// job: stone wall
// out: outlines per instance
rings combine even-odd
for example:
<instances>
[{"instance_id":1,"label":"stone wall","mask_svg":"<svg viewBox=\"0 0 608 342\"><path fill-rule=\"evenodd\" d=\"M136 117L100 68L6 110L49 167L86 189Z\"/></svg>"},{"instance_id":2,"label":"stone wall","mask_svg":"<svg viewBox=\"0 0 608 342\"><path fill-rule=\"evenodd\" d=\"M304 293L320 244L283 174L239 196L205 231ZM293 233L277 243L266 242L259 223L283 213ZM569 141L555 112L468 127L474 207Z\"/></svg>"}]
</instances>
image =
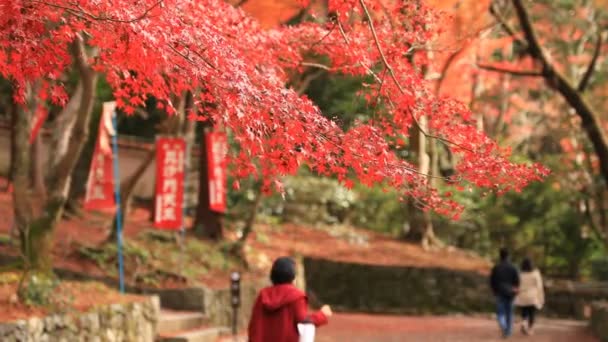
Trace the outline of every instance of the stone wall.
<instances>
[{"instance_id":1,"label":"stone wall","mask_svg":"<svg viewBox=\"0 0 608 342\"><path fill-rule=\"evenodd\" d=\"M379 313L423 314L443 314L455 312L463 313L472 312L484 312L493 310L493 298L488 288L486 277L478 273L453 271L436 268L422 268L372 265L336 262L320 259L304 258L307 289L321 302L330 304L338 310L357 311Z\"/></svg>"},{"instance_id":2,"label":"stone wall","mask_svg":"<svg viewBox=\"0 0 608 342\"><path fill-rule=\"evenodd\" d=\"M546 315L561 317L567 317L579 319L588 319L591 314L591 307L594 302L608 299L608 284L603 282L599 283L580 283L568 281L545 281L546 303L546 308L543 309Z\"/></svg>"},{"instance_id":3,"label":"stone wall","mask_svg":"<svg viewBox=\"0 0 608 342\"><path fill-rule=\"evenodd\" d=\"M207 288L201 286L183 289L142 289L137 292L150 294L152 293L159 296L162 307L168 309L190 311L198 311L204 313L209 319L210 323L215 325L228 327L232 325L232 321L233 313L231 303L230 288L215 289ZM250 281L241 283L241 305L237 311L238 323L240 329L246 327L249 321L252 308L256 298L257 294L261 288L268 285L264 282L252 282Z\"/></svg>"},{"instance_id":4,"label":"stone wall","mask_svg":"<svg viewBox=\"0 0 608 342\"><path fill-rule=\"evenodd\" d=\"M233 313L231 305L231 298L230 289L205 289L205 306L204 311L215 325L230 327L232 325ZM267 284L259 283L243 283L241 286L241 304L237 312L237 320L239 329L247 327L255 300L260 289Z\"/></svg>"},{"instance_id":5,"label":"stone wall","mask_svg":"<svg viewBox=\"0 0 608 342\"><path fill-rule=\"evenodd\" d=\"M335 262L319 259L306 258L304 262L307 288L319 301L333 305L337 310L358 311L380 313L431 314L489 312L494 311L493 296L489 288L487 276L473 272L459 271L436 268L422 268L399 266L386 266ZM546 316L581 319L589 318L591 303L600 299L608 299L608 283L584 283L545 281L546 304L541 313Z\"/></svg>"},{"instance_id":6,"label":"stone wall","mask_svg":"<svg viewBox=\"0 0 608 342\"><path fill-rule=\"evenodd\" d=\"M591 306L591 315L590 326L593 333L603 342L608 341L608 302L602 301L604 302L594 302Z\"/></svg>"},{"instance_id":7,"label":"stone wall","mask_svg":"<svg viewBox=\"0 0 608 342\"><path fill-rule=\"evenodd\" d=\"M47 341L118 342L150 342L154 341L159 313L159 302L157 297L150 297L140 302L134 302L126 304L115 304L99 307L84 313L57 314L41 318L32 317L26 320L4 323L0 323L0 341L7 342L38 341L43 342Z\"/></svg>"}]
</instances>

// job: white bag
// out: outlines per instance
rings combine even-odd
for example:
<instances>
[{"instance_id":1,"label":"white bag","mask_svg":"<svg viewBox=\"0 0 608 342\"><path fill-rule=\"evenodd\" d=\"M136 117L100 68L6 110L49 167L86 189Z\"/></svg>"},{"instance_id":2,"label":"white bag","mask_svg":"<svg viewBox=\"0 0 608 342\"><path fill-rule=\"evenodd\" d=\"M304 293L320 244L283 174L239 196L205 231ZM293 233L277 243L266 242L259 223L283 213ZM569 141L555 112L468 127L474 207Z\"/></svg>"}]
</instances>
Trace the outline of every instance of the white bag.
<instances>
[{"instance_id":1,"label":"white bag","mask_svg":"<svg viewBox=\"0 0 608 342\"><path fill-rule=\"evenodd\" d=\"M297 325L297 329L299 333L299 342L314 342L315 336L315 332L316 328L314 324L308 323L298 323Z\"/></svg>"}]
</instances>

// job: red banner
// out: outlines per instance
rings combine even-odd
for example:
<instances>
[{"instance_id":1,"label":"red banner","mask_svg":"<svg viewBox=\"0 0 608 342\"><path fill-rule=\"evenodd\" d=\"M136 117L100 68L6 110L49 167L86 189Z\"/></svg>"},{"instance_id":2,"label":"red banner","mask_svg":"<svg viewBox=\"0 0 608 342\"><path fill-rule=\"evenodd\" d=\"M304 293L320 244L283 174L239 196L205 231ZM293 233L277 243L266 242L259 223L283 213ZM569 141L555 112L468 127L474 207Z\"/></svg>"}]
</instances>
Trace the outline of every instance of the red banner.
<instances>
[{"instance_id":1,"label":"red banner","mask_svg":"<svg viewBox=\"0 0 608 342\"><path fill-rule=\"evenodd\" d=\"M46 108L42 107L40 107L36 112L34 117L34 121L30 136L29 143L32 144L35 140L38 135L39 132L42 127L48 116L49 112Z\"/></svg>"},{"instance_id":2,"label":"red banner","mask_svg":"<svg viewBox=\"0 0 608 342\"><path fill-rule=\"evenodd\" d=\"M222 213L226 212L226 187L227 179L225 161L226 161L227 145L227 139L225 133L215 132L207 132L205 138L206 138L207 154L208 176L210 207L211 210Z\"/></svg>"},{"instance_id":3,"label":"red banner","mask_svg":"<svg viewBox=\"0 0 608 342\"><path fill-rule=\"evenodd\" d=\"M115 207L113 172L113 160L112 149L110 145L110 137L114 135L115 131L112 122L112 118L115 108L115 102L106 102L103 106L103 111L101 117L97 141L94 152L86 188L86 192L84 204L84 209L104 209Z\"/></svg>"},{"instance_id":4,"label":"red banner","mask_svg":"<svg viewBox=\"0 0 608 342\"><path fill-rule=\"evenodd\" d=\"M155 217L154 224L157 228L177 230L183 227L184 182L184 162L186 146L185 140L181 138L168 138L164 137L157 139L156 146L156 185L155 208Z\"/></svg>"}]
</instances>

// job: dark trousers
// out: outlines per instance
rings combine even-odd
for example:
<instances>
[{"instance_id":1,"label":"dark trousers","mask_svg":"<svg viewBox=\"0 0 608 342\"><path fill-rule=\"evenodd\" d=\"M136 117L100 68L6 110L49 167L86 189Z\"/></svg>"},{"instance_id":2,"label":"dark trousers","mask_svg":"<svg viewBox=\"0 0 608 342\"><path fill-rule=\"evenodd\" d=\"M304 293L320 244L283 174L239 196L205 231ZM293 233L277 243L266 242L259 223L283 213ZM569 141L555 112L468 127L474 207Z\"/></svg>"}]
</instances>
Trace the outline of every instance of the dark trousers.
<instances>
[{"instance_id":1,"label":"dark trousers","mask_svg":"<svg viewBox=\"0 0 608 342\"><path fill-rule=\"evenodd\" d=\"M523 306L525 307L521 307L521 315L523 320L527 320L528 322L528 326L531 327L533 326L535 319L536 307L534 306Z\"/></svg>"}]
</instances>

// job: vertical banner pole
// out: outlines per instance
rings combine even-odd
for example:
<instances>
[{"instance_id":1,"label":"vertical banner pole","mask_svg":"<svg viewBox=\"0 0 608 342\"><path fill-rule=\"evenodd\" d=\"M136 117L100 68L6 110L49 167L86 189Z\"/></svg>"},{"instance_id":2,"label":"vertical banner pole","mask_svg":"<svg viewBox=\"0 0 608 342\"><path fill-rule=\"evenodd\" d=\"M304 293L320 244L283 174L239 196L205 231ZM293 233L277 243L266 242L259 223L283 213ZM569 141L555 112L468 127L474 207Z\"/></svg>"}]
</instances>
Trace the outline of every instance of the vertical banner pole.
<instances>
[{"instance_id":1,"label":"vertical banner pole","mask_svg":"<svg viewBox=\"0 0 608 342\"><path fill-rule=\"evenodd\" d=\"M112 122L114 129L114 134L112 137L113 150L115 194L116 216L117 240L118 263L119 269L119 276L120 292L124 294L124 278L123 257L122 244L123 246L122 231L122 214L121 210L120 187L120 181L117 138L117 117L115 109L112 115Z\"/></svg>"}]
</instances>

